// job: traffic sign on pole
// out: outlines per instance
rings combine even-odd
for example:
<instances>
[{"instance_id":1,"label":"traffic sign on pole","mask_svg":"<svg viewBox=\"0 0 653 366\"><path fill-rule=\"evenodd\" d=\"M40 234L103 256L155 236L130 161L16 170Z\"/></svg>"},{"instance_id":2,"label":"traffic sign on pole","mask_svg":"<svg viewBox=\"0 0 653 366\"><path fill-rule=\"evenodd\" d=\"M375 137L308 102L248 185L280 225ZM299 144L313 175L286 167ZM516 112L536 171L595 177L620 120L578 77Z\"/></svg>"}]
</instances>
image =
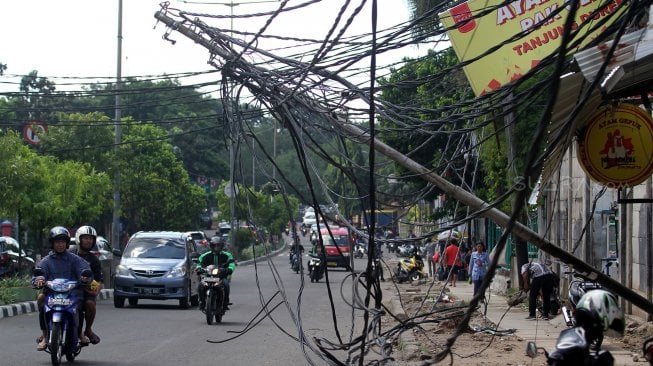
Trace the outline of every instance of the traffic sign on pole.
<instances>
[{"instance_id":1,"label":"traffic sign on pole","mask_svg":"<svg viewBox=\"0 0 653 366\"><path fill-rule=\"evenodd\" d=\"M23 136L26 141L30 144L35 145L40 144L41 140L39 136L47 133L47 127L42 124L38 122L29 122L24 125L23 132Z\"/></svg>"}]
</instances>

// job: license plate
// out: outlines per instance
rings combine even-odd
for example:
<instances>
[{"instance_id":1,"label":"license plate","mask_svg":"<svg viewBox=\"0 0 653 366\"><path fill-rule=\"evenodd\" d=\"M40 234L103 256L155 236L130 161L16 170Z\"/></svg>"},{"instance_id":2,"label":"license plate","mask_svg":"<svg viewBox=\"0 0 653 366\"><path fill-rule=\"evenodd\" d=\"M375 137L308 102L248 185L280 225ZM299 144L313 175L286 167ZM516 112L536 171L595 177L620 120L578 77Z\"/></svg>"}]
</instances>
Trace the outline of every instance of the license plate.
<instances>
[{"instance_id":1,"label":"license plate","mask_svg":"<svg viewBox=\"0 0 653 366\"><path fill-rule=\"evenodd\" d=\"M327 262L327 266L331 267L335 267L337 266L337 262L333 262L334 261L330 262Z\"/></svg>"},{"instance_id":2,"label":"license plate","mask_svg":"<svg viewBox=\"0 0 653 366\"><path fill-rule=\"evenodd\" d=\"M53 306L66 306L72 304L72 300L68 298L49 298L48 301L48 306L52 307Z\"/></svg>"},{"instance_id":3,"label":"license plate","mask_svg":"<svg viewBox=\"0 0 653 366\"><path fill-rule=\"evenodd\" d=\"M157 296L160 292L159 289L155 288L140 288L139 291L142 294L146 294L150 295L157 294Z\"/></svg>"}]
</instances>

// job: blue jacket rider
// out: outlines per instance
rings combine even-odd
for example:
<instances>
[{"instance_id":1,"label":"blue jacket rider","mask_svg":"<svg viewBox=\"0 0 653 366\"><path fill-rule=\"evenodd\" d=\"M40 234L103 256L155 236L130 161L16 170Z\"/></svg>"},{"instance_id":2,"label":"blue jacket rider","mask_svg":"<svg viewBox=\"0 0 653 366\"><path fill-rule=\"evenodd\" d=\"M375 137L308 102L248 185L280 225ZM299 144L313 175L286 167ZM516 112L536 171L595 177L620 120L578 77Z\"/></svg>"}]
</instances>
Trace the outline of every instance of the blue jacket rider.
<instances>
[{"instance_id":1,"label":"blue jacket rider","mask_svg":"<svg viewBox=\"0 0 653 366\"><path fill-rule=\"evenodd\" d=\"M227 277L225 277L223 282L224 284L225 297L224 302L224 309L229 310L228 305L231 304L229 295L230 291L229 280L231 275L235 269L235 262L233 256L230 252L224 250L225 242L219 237L215 236L211 238L209 243L210 251L202 254L198 260L197 269L205 268L210 265L214 265L217 267L227 267ZM198 290L200 301L200 310L204 310L206 293L201 282L198 285Z\"/></svg>"},{"instance_id":2,"label":"blue jacket rider","mask_svg":"<svg viewBox=\"0 0 653 366\"><path fill-rule=\"evenodd\" d=\"M48 335L46 330L46 326L44 310L44 304L47 288L43 287L46 281L61 278L73 281L77 281L88 282L92 281L92 277L82 277L82 271L86 270L90 270L90 266L83 258L71 253L67 250L70 242L70 234L66 228L58 226L51 229L48 236L52 251L37 264L44 272L43 276L36 276L32 278L32 286L42 289L37 298L37 303L39 311L39 322L42 333L37 346L37 350L41 351L46 349L48 345ZM82 297L82 289L78 288L73 291L73 295L78 298L78 302ZM78 327L78 317L74 317L75 329Z\"/></svg>"}]
</instances>

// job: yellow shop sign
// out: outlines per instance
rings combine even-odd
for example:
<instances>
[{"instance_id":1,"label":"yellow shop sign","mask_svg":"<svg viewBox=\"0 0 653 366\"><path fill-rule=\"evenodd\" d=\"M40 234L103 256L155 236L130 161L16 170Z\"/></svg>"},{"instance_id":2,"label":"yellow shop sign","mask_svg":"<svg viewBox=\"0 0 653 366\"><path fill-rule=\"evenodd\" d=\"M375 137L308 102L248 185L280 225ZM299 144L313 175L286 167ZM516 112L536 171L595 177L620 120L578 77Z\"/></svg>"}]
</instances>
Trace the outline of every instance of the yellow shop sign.
<instances>
[{"instance_id":1,"label":"yellow shop sign","mask_svg":"<svg viewBox=\"0 0 653 366\"><path fill-rule=\"evenodd\" d=\"M653 171L653 120L646 110L630 104L621 104L617 106L607 105L599 109L584 127L584 131L578 142L578 159L581 166L592 179L606 186L618 188L631 187L640 183L650 177Z\"/></svg>"}]
</instances>

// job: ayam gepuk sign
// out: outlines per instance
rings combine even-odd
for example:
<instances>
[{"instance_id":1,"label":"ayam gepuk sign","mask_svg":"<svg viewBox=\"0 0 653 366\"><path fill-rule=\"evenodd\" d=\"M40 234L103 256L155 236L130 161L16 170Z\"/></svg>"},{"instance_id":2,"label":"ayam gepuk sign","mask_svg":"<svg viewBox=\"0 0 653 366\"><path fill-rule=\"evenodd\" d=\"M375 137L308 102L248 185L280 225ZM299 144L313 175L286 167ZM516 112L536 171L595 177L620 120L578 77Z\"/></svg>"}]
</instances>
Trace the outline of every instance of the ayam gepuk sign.
<instances>
[{"instance_id":1,"label":"ayam gepuk sign","mask_svg":"<svg viewBox=\"0 0 653 366\"><path fill-rule=\"evenodd\" d=\"M529 32L522 37L507 43L495 51L465 66L464 71L476 95L480 96L518 79L560 46L564 25L568 11L566 2L561 0L519 0L507 3L500 0L469 0L439 14L440 19L445 27L455 52L461 62L473 59L483 54L493 47L523 32ZM613 22L623 11L624 7L619 7L623 0L602 1L598 0L581 0L572 29L578 32L574 38L586 37L579 47L580 49ZM598 29L588 22L594 23L602 19L606 22ZM536 26L552 14L556 14L543 24Z\"/></svg>"}]
</instances>

